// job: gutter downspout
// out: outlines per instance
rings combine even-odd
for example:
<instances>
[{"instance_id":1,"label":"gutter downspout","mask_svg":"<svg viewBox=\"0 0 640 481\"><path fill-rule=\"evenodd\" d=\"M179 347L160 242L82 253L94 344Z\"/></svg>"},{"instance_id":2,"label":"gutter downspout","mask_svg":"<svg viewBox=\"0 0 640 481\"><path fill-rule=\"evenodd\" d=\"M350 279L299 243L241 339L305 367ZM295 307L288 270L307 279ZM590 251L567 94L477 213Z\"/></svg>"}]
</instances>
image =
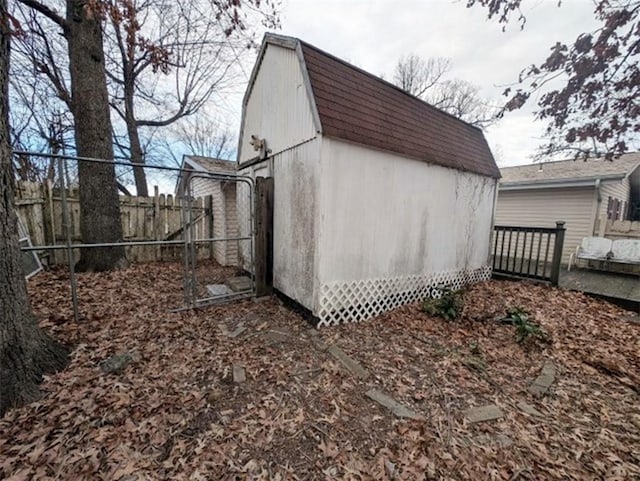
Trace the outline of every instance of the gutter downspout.
<instances>
[{"instance_id":1,"label":"gutter downspout","mask_svg":"<svg viewBox=\"0 0 640 481\"><path fill-rule=\"evenodd\" d=\"M594 196L595 204L595 210L592 217L592 235L596 236L599 234L596 230L596 224L598 220L599 216L600 208L602 202L601 187L601 178L596 179L594 184L595 190Z\"/></svg>"}]
</instances>

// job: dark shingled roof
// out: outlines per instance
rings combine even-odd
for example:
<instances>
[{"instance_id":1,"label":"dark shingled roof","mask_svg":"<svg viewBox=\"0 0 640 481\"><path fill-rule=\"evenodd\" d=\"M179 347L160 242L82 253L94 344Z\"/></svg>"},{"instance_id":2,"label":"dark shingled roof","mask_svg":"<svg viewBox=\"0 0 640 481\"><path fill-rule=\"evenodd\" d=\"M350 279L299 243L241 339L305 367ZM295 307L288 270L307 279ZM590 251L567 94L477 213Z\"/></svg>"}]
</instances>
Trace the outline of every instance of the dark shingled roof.
<instances>
[{"instance_id":1,"label":"dark shingled roof","mask_svg":"<svg viewBox=\"0 0 640 481\"><path fill-rule=\"evenodd\" d=\"M358 143L440 165L496 178L500 178L500 173L482 131L477 128L438 109L383 80L305 43L300 42L314 97L324 135Z\"/></svg>"}]
</instances>

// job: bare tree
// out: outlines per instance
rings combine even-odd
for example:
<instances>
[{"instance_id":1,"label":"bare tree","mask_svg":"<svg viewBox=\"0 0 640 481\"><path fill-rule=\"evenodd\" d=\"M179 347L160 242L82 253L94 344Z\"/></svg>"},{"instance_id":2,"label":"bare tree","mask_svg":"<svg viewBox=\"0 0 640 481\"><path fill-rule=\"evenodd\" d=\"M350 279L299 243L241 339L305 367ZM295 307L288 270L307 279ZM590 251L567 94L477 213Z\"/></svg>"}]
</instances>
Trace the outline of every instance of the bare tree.
<instances>
[{"instance_id":1,"label":"bare tree","mask_svg":"<svg viewBox=\"0 0 640 481\"><path fill-rule=\"evenodd\" d=\"M54 24L45 20L41 22L38 13L18 3L14 3L16 16L22 25L28 26L30 34L19 36L12 49L12 62L10 76L10 97L13 106L10 113L11 143L16 149L24 151L59 153L73 145L73 120L70 111L70 94L67 87L68 83L67 65L64 61L65 55L62 42L53 39L59 36ZM55 160L22 155L14 157L14 170L18 179L34 181L54 180L55 168Z\"/></svg>"},{"instance_id":2,"label":"bare tree","mask_svg":"<svg viewBox=\"0 0 640 481\"><path fill-rule=\"evenodd\" d=\"M113 160L112 126L110 116L103 47L102 12L101 3L84 0L66 0L66 13L64 17L47 4L34 0L17 0L22 4L54 24L67 41L67 54L69 69L71 110L74 120L76 153L81 157ZM80 229L84 243L110 243L122 240L122 230L115 167L112 163L78 162L79 191L81 208ZM117 269L127 265L124 246L83 249L76 268L81 271L97 271ZM29 33L37 31L37 27L29 25Z\"/></svg>"},{"instance_id":3,"label":"bare tree","mask_svg":"<svg viewBox=\"0 0 640 481\"><path fill-rule=\"evenodd\" d=\"M473 125L484 128L496 122L497 118L498 110L481 97L478 87L466 81L457 79L458 80L447 80L437 84L432 90L426 94L427 101L433 105Z\"/></svg>"},{"instance_id":4,"label":"bare tree","mask_svg":"<svg viewBox=\"0 0 640 481\"><path fill-rule=\"evenodd\" d=\"M244 52L252 42L251 27L259 17L270 26L277 26L278 18L270 3L251 0L244 3L246 18L230 14L227 3L210 0L109 0L109 25L107 33L108 72L111 88L111 105L125 124L128 140L129 157L134 165L133 171L138 195L148 195L144 169L137 166L145 164L141 130L166 127L185 117L196 114L215 94L234 82L234 68L238 61L238 54Z\"/></svg>"},{"instance_id":5,"label":"bare tree","mask_svg":"<svg viewBox=\"0 0 640 481\"><path fill-rule=\"evenodd\" d=\"M133 169L118 168L118 187L124 192L124 178L133 175L138 195L148 195L144 165L157 131L197 112L210 101L213 94L219 94L233 87L239 59L247 52L259 25L272 27L278 24L277 11L270 0L250 0L242 2L220 2L216 0L95 0L90 2L99 12L105 26L104 45L110 104L116 114L112 120L114 146L122 156L133 163ZM59 26L32 5L45 3L17 0L16 11L28 27L29 34L21 38L16 51L18 60L15 72L25 78L36 78L36 82L19 83L48 84L40 88L55 105L62 104L64 110L71 110L70 76L64 36L59 34ZM30 127L22 133L30 140L40 136L46 129ZM47 119L46 111L39 108L34 115L25 117L29 123L37 124L36 119ZM28 109L34 110L26 95L22 95L21 102ZM46 3L61 8L62 0Z\"/></svg>"},{"instance_id":6,"label":"bare tree","mask_svg":"<svg viewBox=\"0 0 640 481\"><path fill-rule=\"evenodd\" d=\"M396 85L412 95L417 97L421 97L426 94L428 90L434 88L450 70L451 66L450 59L438 57L424 59L414 54L411 54L400 59L394 68L393 81Z\"/></svg>"},{"instance_id":7,"label":"bare tree","mask_svg":"<svg viewBox=\"0 0 640 481\"><path fill-rule=\"evenodd\" d=\"M12 34L6 0L0 0L0 192L0 283L0 397L0 417L9 409L37 399L39 395L38 385L44 373L51 373L63 368L67 362L67 351L40 329L34 316L29 302L24 275L20 264L21 256L18 240L17 220L14 203L14 176L12 172L11 151L9 140L9 116L8 89L9 67L9 42Z\"/></svg>"},{"instance_id":8,"label":"bare tree","mask_svg":"<svg viewBox=\"0 0 640 481\"><path fill-rule=\"evenodd\" d=\"M185 119L176 125L172 132L172 137L175 143L180 149L194 155L229 160L235 156L236 150L236 137L231 131L229 127L218 121L208 116L204 114Z\"/></svg>"},{"instance_id":9,"label":"bare tree","mask_svg":"<svg viewBox=\"0 0 640 481\"><path fill-rule=\"evenodd\" d=\"M446 74L450 71L451 65L450 59L438 58L424 59L414 54L400 58L394 69L393 83L407 92L422 99L438 108L455 116L473 125L484 128L496 122L498 110L481 97L478 87L466 81L457 79L445 80Z\"/></svg>"}]
</instances>

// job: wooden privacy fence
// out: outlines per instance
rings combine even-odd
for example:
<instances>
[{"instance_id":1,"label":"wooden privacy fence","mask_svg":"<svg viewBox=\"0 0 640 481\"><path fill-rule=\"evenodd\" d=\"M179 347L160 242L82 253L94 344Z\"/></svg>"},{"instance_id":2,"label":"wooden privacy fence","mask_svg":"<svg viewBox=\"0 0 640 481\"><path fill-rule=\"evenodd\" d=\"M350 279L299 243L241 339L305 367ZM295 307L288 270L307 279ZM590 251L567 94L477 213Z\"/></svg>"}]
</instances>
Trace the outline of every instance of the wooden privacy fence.
<instances>
[{"instance_id":1,"label":"wooden privacy fence","mask_svg":"<svg viewBox=\"0 0 640 481\"><path fill-rule=\"evenodd\" d=\"M183 200L170 195L159 194L156 186L153 197L120 196L120 207L124 241L159 241L183 239ZM16 205L18 216L28 231L33 245L38 246L65 245L67 238L63 215L63 207L60 189L48 183L19 182L16 187ZM183 260L183 248L179 245L150 245L148 246L126 246L129 261L136 262ZM196 198L192 203L193 231L197 240L212 237L211 196ZM67 189L67 202L69 213L72 243L81 243L80 224L80 203L77 189ZM39 251L40 258L49 265L67 264L67 253L62 250ZM198 258L212 258L213 247L210 243L198 246ZM76 248L76 256L80 255Z\"/></svg>"},{"instance_id":2,"label":"wooden privacy fence","mask_svg":"<svg viewBox=\"0 0 640 481\"><path fill-rule=\"evenodd\" d=\"M493 255L492 265L494 275L532 279L549 282L553 285L558 285L565 231L564 222L558 221L555 228L512 226L495 226L493 238Z\"/></svg>"}]
</instances>

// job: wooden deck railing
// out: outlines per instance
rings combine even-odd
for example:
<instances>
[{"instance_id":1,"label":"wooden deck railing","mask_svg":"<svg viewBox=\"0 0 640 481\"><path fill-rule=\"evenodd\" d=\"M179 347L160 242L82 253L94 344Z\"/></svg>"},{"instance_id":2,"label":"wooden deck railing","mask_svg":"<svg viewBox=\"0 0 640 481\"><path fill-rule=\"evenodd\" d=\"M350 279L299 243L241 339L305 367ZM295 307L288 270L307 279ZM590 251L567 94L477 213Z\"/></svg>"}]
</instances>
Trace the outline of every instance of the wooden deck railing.
<instances>
[{"instance_id":1,"label":"wooden deck railing","mask_svg":"<svg viewBox=\"0 0 640 481\"><path fill-rule=\"evenodd\" d=\"M493 258L492 265L494 275L501 276L531 279L547 282L557 286L558 284L565 232L564 221L558 221L555 228L514 226L495 226L493 240Z\"/></svg>"}]
</instances>

